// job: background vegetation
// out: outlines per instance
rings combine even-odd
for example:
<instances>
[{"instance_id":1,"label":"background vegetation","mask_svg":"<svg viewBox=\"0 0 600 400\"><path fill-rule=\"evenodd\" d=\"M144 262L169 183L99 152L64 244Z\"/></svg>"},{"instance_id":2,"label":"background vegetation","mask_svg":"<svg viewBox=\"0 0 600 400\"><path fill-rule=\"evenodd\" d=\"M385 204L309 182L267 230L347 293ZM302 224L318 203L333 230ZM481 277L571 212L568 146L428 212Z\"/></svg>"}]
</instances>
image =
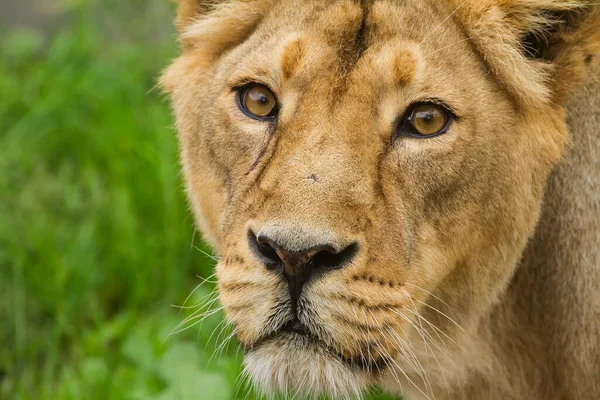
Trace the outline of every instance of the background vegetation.
<instances>
[{"instance_id":1,"label":"background vegetation","mask_svg":"<svg viewBox=\"0 0 600 400\"><path fill-rule=\"evenodd\" d=\"M170 24L172 8L166 0L88 0L57 4L58 22L49 36L32 29L0 27L0 399L251 399L256 397L237 382L242 357L235 343L224 345L229 331L218 311L199 324L199 317L181 325L182 320L218 308L213 300L211 275L214 262L193 231L193 223L182 194L175 135L167 102L154 86L160 71L177 52Z\"/></svg>"}]
</instances>

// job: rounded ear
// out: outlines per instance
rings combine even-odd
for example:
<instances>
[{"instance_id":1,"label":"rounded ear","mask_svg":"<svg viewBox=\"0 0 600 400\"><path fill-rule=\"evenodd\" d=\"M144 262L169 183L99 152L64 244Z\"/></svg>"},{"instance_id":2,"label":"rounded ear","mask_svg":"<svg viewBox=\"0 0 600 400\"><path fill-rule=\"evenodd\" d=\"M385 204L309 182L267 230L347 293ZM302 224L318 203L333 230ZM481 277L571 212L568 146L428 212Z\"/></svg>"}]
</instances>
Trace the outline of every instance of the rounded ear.
<instances>
[{"instance_id":1,"label":"rounded ear","mask_svg":"<svg viewBox=\"0 0 600 400\"><path fill-rule=\"evenodd\" d=\"M180 39L184 51L201 48L207 57L212 57L242 41L247 37L268 12L274 2L279 0L178 0L179 6L175 23L180 35Z\"/></svg>"},{"instance_id":2,"label":"rounded ear","mask_svg":"<svg viewBox=\"0 0 600 400\"><path fill-rule=\"evenodd\" d=\"M509 88L521 103L552 102L563 104L572 92L584 79L590 64L600 51L600 7L595 0L465 0L459 7L458 18L463 27L492 70Z\"/></svg>"},{"instance_id":3,"label":"rounded ear","mask_svg":"<svg viewBox=\"0 0 600 400\"><path fill-rule=\"evenodd\" d=\"M521 44L523 53L529 60L542 62L551 65L549 84L553 99L557 103L562 104L585 78L591 64L600 53L600 7L596 4L587 4L580 2L579 6L571 9L557 10L541 10L536 12L536 18L541 18L542 23L521 34Z\"/></svg>"},{"instance_id":4,"label":"rounded ear","mask_svg":"<svg viewBox=\"0 0 600 400\"><path fill-rule=\"evenodd\" d=\"M160 83L166 92L172 93L178 85L179 77L191 68L199 69L206 68L210 65L226 51L238 45L248 38L273 7L276 2L282 0L178 0L179 6L176 21L176 26L180 34L180 40L183 54L163 72ZM193 54L193 58L185 56Z\"/></svg>"},{"instance_id":5,"label":"rounded ear","mask_svg":"<svg viewBox=\"0 0 600 400\"><path fill-rule=\"evenodd\" d=\"M218 4L224 2L224 0L176 0L179 5L175 22L175 26L180 33L183 33L186 27L202 16L214 9Z\"/></svg>"}]
</instances>

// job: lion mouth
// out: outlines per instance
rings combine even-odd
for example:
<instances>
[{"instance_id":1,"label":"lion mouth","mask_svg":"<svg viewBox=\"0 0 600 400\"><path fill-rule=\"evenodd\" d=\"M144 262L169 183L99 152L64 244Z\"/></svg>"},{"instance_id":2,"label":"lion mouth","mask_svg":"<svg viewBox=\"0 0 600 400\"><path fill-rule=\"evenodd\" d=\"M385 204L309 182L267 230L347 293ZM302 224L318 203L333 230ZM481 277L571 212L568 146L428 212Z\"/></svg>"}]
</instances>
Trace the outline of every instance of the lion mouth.
<instances>
[{"instance_id":1,"label":"lion mouth","mask_svg":"<svg viewBox=\"0 0 600 400\"><path fill-rule=\"evenodd\" d=\"M281 332L285 332L296 333L294 334L309 336L310 334L307 327L298 319L296 319L287 323L281 330Z\"/></svg>"},{"instance_id":2,"label":"lion mouth","mask_svg":"<svg viewBox=\"0 0 600 400\"><path fill-rule=\"evenodd\" d=\"M390 360L383 357L375 358L367 350L363 353L368 356L352 356L350 351L329 344L314 333L301 321L296 317L276 331L259 340L250 346L245 346L246 353L256 350L265 345L284 341L289 346L297 347L299 350L304 349L308 351L309 348L318 349L328 354L335 360L340 362L351 369L355 369L372 374L380 374L384 372L390 364Z\"/></svg>"},{"instance_id":3,"label":"lion mouth","mask_svg":"<svg viewBox=\"0 0 600 400\"><path fill-rule=\"evenodd\" d=\"M310 331L305 324L295 317L283 325L278 329L269 334L266 335L250 345L244 345L246 351L251 351L260 347L271 341L284 337L301 337L312 342L320 343L327 347L324 341L323 341L315 334Z\"/></svg>"}]
</instances>

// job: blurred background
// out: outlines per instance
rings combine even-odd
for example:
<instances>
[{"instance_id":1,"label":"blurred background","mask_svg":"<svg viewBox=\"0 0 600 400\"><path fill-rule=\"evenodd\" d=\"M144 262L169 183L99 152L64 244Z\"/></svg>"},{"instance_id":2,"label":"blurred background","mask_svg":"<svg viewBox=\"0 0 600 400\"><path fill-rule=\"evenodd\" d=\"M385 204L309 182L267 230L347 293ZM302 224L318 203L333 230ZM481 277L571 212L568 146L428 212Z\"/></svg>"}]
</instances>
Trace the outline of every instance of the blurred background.
<instances>
[{"instance_id":1,"label":"blurred background","mask_svg":"<svg viewBox=\"0 0 600 400\"><path fill-rule=\"evenodd\" d=\"M168 104L156 85L158 75L177 53L176 37L171 26L174 5L167 0L0 0L0 399L257 399L238 378L242 355L222 317L214 290L213 267L215 263L193 228L193 219L185 203L178 163L176 136ZM385 399L379 393L368 398Z\"/></svg>"}]
</instances>

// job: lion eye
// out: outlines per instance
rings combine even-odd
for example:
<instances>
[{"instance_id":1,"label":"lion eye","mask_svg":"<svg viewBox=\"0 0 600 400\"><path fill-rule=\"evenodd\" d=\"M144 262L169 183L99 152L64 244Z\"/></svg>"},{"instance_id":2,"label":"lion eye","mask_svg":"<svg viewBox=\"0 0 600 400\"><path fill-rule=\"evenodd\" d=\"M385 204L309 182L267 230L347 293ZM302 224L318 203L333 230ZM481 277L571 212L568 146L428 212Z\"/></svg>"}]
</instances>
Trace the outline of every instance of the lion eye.
<instances>
[{"instance_id":1,"label":"lion eye","mask_svg":"<svg viewBox=\"0 0 600 400\"><path fill-rule=\"evenodd\" d=\"M268 120L272 119L277 115L278 107L276 98L270 89L263 85L257 84L251 84L238 91L238 102L242 111L251 118L261 120Z\"/></svg>"},{"instance_id":2,"label":"lion eye","mask_svg":"<svg viewBox=\"0 0 600 400\"><path fill-rule=\"evenodd\" d=\"M449 127L453 117L452 113L447 109L440 105L432 103L420 103L411 107L408 111L401 125L400 129L411 136L416 137L423 138L436 136L445 133Z\"/></svg>"}]
</instances>

